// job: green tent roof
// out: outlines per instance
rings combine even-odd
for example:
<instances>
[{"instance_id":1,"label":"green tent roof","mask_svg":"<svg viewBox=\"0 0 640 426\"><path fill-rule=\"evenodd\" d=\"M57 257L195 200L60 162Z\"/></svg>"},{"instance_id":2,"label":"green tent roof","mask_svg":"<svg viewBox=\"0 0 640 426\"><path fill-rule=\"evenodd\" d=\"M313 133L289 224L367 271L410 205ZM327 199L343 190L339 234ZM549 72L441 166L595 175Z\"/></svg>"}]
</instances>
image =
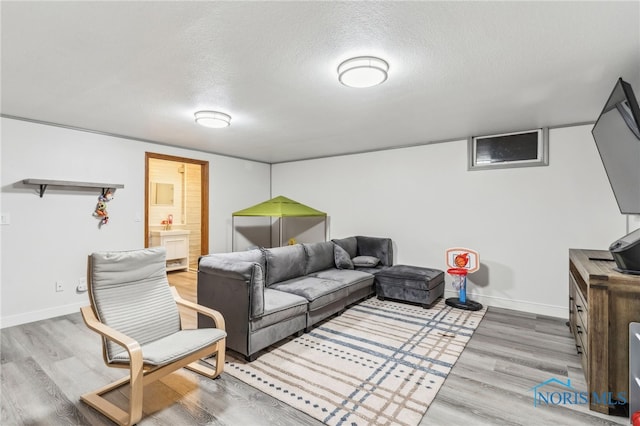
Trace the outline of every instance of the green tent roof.
<instances>
[{"instance_id":1,"label":"green tent roof","mask_svg":"<svg viewBox=\"0 0 640 426\"><path fill-rule=\"evenodd\" d=\"M242 210L234 212L232 216L260 216L285 217L326 216L326 213L317 210L282 196L277 196L277 197Z\"/></svg>"}]
</instances>

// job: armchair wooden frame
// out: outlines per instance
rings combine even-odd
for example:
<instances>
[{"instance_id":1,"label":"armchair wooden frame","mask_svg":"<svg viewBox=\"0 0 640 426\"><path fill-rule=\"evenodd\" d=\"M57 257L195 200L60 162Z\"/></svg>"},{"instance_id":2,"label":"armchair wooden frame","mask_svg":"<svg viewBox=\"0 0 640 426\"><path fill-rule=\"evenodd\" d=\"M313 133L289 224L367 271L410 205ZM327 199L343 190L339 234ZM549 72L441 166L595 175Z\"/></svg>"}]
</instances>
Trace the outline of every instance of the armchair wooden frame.
<instances>
[{"instance_id":1,"label":"armchair wooden frame","mask_svg":"<svg viewBox=\"0 0 640 426\"><path fill-rule=\"evenodd\" d=\"M142 350L137 341L100 322L92 306L81 307L81 314L86 325L92 330L123 347L129 354L130 363L126 364L107 363L106 345L103 345L103 356L107 367L128 368L131 374L99 389L81 396L82 401L120 425L133 425L140 421L142 417L143 388L148 384L157 380L183 367L213 379L219 376L223 370L225 358L225 338L218 341L169 364L158 366L144 365ZM175 300L178 305L210 317L215 321L216 329L225 330L225 322L223 317L219 312L186 300L180 297L176 289L171 287L171 291ZM128 411L122 409L101 396L126 384L130 384L130 397ZM216 354L216 364L214 368L201 364L198 360Z\"/></svg>"}]
</instances>

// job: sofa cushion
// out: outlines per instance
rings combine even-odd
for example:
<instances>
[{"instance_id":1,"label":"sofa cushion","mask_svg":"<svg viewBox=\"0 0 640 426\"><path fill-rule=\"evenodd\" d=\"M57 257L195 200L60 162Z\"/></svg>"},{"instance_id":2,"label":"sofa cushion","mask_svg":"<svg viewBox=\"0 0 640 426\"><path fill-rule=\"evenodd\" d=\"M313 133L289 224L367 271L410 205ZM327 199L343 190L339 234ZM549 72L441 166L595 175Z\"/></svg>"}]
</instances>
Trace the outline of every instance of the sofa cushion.
<instances>
[{"instance_id":1,"label":"sofa cushion","mask_svg":"<svg viewBox=\"0 0 640 426\"><path fill-rule=\"evenodd\" d=\"M393 245L392 240L388 238L358 236L356 237L357 243L357 256L370 256L377 257L380 261L381 265L385 266L389 266L393 265Z\"/></svg>"},{"instance_id":2,"label":"sofa cushion","mask_svg":"<svg viewBox=\"0 0 640 426\"><path fill-rule=\"evenodd\" d=\"M264 249L266 260L266 286L268 287L276 283L305 275L306 258L304 249L302 245L297 244L295 245Z\"/></svg>"},{"instance_id":3,"label":"sofa cushion","mask_svg":"<svg viewBox=\"0 0 640 426\"><path fill-rule=\"evenodd\" d=\"M349 238L336 239L331 240L348 252L350 258L357 257L357 250L358 246L356 237L347 237Z\"/></svg>"},{"instance_id":4,"label":"sofa cushion","mask_svg":"<svg viewBox=\"0 0 640 426\"><path fill-rule=\"evenodd\" d=\"M290 293L280 291L273 289L264 289L264 312L262 316L251 321L250 325L252 331L258 330L265 327L275 324L296 316L307 313L307 306L308 302L306 298Z\"/></svg>"},{"instance_id":5,"label":"sofa cushion","mask_svg":"<svg viewBox=\"0 0 640 426\"><path fill-rule=\"evenodd\" d=\"M334 260L336 268L341 269L354 269L354 265L347 251L340 246L334 243Z\"/></svg>"},{"instance_id":6,"label":"sofa cushion","mask_svg":"<svg viewBox=\"0 0 640 426\"><path fill-rule=\"evenodd\" d=\"M354 266L361 267L375 267L379 262L380 264L380 259L376 257L372 256L358 256L351 259L351 260Z\"/></svg>"},{"instance_id":7,"label":"sofa cushion","mask_svg":"<svg viewBox=\"0 0 640 426\"><path fill-rule=\"evenodd\" d=\"M311 311L330 304L338 300L344 299L349 295L348 286L341 282L315 277L307 276L271 285L272 288L289 293L304 297L309 301L309 310Z\"/></svg>"},{"instance_id":8,"label":"sofa cushion","mask_svg":"<svg viewBox=\"0 0 640 426\"><path fill-rule=\"evenodd\" d=\"M306 259L306 269L305 274L308 274L327 269L333 268L335 263L334 258L334 244L330 241L326 241L324 242L319 242L307 244L302 244L305 251Z\"/></svg>"},{"instance_id":9,"label":"sofa cushion","mask_svg":"<svg viewBox=\"0 0 640 426\"><path fill-rule=\"evenodd\" d=\"M383 271L391 267L387 266L381 266L380 264L375 267L357 267L354 269L361 272L365 272L374 275L374 276Z\"/></svg>"},{"instance_id":10,"label":"sofa cushion","mask_svg":"<svg viewBox=\"0 0 640 426\"><path fill-rule=\"evenodd\" d=\"M349 294L350 294L362 288L369 286L373 286L374 276L368 273L356 270L348 270L328 269L330 270L321 271L311 275L312 277L340 282L348 286Z\"/></svg>"}]
</instances>

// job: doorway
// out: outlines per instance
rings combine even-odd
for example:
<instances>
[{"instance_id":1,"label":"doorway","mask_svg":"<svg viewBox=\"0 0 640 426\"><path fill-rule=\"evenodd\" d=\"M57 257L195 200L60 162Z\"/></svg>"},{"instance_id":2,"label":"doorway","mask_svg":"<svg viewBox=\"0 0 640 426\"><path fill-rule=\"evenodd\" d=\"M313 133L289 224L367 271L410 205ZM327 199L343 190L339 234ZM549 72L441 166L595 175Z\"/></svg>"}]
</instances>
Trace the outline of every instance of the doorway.
<instances>
[{"instance_id":1,"label":"doorway","mask_svg":"<svg viewBox=\"0 0 640 426\"><path fill-rule=\"evenodd\" d=\"M208 162L195 159L145 152L145 247L149 247L152 239L152 232L168 229L188 231L188 270L197 270L197 263L200 255L207 254L209 249L208 234L209 213L208 186L209 179Z\"/></svg>"}]
</instances>

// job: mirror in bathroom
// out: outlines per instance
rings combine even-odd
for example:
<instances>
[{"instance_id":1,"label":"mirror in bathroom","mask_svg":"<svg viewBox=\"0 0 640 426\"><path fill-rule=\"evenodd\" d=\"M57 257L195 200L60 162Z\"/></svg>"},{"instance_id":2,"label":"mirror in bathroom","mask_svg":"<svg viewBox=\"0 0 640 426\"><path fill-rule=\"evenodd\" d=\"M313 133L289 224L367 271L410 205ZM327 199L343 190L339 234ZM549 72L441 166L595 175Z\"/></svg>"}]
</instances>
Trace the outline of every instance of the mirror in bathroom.
<instances>
[{"instance_id":1,"label":"mirror in bathroom","mask_svg":"<svg viewBox=\"0 0 640 426\"><path fill-rule=\"evenodd\" d=\"M166 183L151 183L151 205L174 205L174 185Z\"/></svg>"}]
</instances>

